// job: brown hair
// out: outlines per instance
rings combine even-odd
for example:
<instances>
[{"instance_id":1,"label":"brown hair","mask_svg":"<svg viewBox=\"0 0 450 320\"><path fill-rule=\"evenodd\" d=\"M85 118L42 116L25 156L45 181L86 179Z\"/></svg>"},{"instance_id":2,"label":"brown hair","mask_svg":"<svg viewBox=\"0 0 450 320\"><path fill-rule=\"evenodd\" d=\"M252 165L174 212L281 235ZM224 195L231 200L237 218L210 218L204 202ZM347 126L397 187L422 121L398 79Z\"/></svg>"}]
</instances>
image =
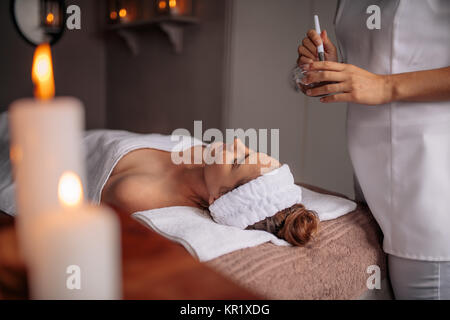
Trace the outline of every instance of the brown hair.
<instances>
[{"instance_id":1,"label":"brown hair","mask_svg":"<svg viewBox=\"0 0 450 320\"><path fill-rule=\"evenodd\" d=\"M295 246L303 246L311 240L318 231L319 220L315 212L307 209L301 204L296 204L279 212L274 215L247 227L247 229L263 230L272 233L278 237L284 239Z\"/></svg>"}]
</instances>

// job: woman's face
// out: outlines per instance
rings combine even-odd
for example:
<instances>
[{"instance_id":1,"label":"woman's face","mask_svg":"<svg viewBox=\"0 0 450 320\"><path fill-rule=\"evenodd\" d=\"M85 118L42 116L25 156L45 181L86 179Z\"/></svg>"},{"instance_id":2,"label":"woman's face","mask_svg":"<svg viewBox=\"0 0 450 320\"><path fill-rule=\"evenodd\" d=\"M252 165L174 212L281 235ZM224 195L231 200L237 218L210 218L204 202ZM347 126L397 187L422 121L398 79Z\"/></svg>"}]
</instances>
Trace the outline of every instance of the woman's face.
<instances>
[{"instance_id":1,"label":"woman's face","mask_svg":"<svg viewBox=\"0 0 450 320\"><path fill-rule=\"evenodd\" d=\"M228 144L218 143L214 144L213 150L211 153L215 159L222 159L222 162L217 161L212 164L207 164L204 172L206 185L209 195L209 205L222 195L236 188L245 183L250 181L267 172L279 167L280 163L275 159L263 153L258 153L246 147L239 139L235 139L233 143Z\"/></svg>"}]
</instances>

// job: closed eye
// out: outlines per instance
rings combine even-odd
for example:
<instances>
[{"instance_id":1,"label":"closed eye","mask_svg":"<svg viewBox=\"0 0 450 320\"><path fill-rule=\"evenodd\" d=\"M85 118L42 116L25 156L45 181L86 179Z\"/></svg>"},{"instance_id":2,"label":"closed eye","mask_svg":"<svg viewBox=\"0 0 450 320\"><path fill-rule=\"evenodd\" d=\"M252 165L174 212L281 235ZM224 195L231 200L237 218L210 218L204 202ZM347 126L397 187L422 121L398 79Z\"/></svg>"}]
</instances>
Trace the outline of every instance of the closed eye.
<instances>
[{"instance_id":1,"label":"closed eye","mask_svg":"<svg viewBox=\"0 0 450 320\"><path fill-rule=\"evenodd\" d=\"M236 157L233 162L232 167L233 169L237 168L243 163L244 163L246 159L250 156L250 152L246 154L245 157L240 160Z\"/></svg>"},{"instance_id":2,"label":"closed eye","mask_svg":"<svg viewBox=\"0 0 450 320\"><path fill-rule=\"evenodd\" d=\"M238 160L239 159L235 158L232 164L232 169L233 169L237 168L240 164L239 165Z\"/></svg>"}]
</instances>

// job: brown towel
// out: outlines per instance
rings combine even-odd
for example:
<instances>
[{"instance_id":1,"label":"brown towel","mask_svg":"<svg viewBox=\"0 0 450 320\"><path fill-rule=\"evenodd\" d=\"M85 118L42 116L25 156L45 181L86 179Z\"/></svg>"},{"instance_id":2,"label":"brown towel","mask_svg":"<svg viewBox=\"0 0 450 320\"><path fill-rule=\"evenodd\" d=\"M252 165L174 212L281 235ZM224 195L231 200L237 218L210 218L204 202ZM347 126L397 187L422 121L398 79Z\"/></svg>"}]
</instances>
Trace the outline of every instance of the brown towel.
<instances>
[{"instance_id":1,"label":"brown towel","mask_svg":"<svg viewBox=\"0 0 450 320\"><path fill-rule=\"evenodd\" d=\"M212 260L206 263L239 284L269 299L356 299L367 290L366 282L370 275L366 272L369 265L378 265L381 269L381 279L386 278L386 258L381 248L382 234L377 224L367 207L358 204L357 210L334 220L322 222L320 230L315 240L305 247L284 247L266 243L255 247L238 250Z\"/></svg>"}]
</instances>

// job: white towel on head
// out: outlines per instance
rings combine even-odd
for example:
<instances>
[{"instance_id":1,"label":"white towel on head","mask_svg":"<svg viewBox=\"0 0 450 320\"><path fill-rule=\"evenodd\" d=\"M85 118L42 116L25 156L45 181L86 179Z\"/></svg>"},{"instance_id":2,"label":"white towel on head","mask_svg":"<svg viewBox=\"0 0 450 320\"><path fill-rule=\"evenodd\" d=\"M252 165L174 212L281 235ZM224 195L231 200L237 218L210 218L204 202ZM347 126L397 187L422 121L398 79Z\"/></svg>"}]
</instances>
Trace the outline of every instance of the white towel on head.
<instances>
[{"instance_id":1,"label":"white towel on head","mask_svg":"<svg viewBox=\"0 0 450 320\"><path fill-rule=\"evenodd\" d=\"M265 231L255 230L243 230L235 227L219 224L213 221L207 211L191 207L166 207L168 208L155 209L134 213L132 216L145 225L163 236L184 246L188 251L192 255L201 261L207 261L228 253L241 249L256 246L266 242L270 242L276 245L291 245L287 242L278 238L274 235ZM337 218L356 209L356 203L347 199L339 197L317 193L305 188L301 188L303 197L302 202L306 208L317 212L321 220L328 220Z\"/></svg>"},{"instance_id":2,"label":"white towel on head","mask_svg":"<svg viewBox=\"0 0 450 320\"><path fill-rule=\"evenodd\" d=\"M288 166L286 164L272 171L262 175L227 193L216 200L209 208L211 215L215 221L219 223L244 229L248 226L272 216L278 212L301 202L302 198L302 193L301 188L295 185L293 176Z\"/></svg>"}]
</instances>

